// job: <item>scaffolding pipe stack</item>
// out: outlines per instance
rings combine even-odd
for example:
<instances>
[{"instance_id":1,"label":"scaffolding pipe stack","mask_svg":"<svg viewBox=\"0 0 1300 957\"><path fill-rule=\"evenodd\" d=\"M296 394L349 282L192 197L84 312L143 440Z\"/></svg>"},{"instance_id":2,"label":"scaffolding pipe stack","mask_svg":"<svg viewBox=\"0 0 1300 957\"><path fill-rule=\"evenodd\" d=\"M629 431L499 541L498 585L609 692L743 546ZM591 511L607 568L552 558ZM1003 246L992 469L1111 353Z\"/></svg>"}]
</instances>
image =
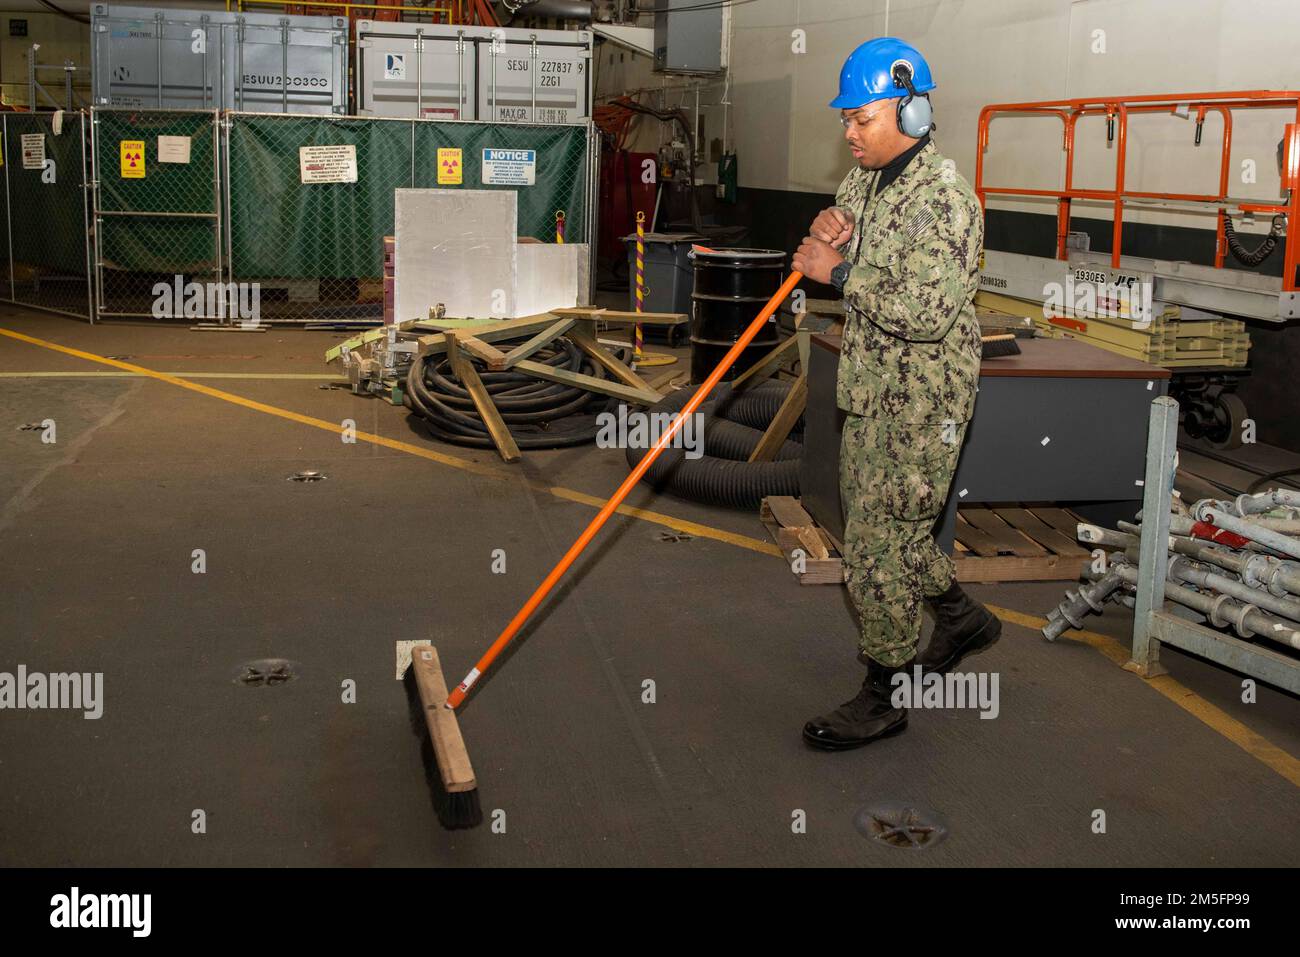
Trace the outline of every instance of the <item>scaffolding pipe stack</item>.
<instances>
[{"instance_id":1,"label":"scaffolding pipe stack","mask_svg":"<svg viewBox=\"0 0 1300 957\"><path fill-rule=\"evenodd\" d=\"M1175 496L1170 502L1169 531L1163 574L1165 598L1204 616L1213 627L1230 628L1242 639L1265 639L1300 651L1300 522L1300 493L1276 489L1256 495L1243 495L1232 501L1204 499L1185 510ZM1141 526L1119 521L1117 530L1083 523L1078 526L1078 539L1090 546L1113 549L1103 562L1096 562L1086 575L1091 582L1068 592L1041 632L1052 641L1071 628L1080 628L1088 613L1101 613L1106 600L1127 602L1138 588Z\"/></svg>"}]
</instances>

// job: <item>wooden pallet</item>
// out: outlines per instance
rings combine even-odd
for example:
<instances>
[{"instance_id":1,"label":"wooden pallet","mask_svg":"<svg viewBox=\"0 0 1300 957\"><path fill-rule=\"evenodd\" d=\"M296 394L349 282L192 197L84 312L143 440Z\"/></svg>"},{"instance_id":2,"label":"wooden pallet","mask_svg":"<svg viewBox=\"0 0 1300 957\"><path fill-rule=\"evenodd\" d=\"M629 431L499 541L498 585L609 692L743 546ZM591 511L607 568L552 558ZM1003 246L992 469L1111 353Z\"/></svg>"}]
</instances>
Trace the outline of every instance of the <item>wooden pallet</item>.
<instances>
[{"instance_id":1,"label":"wooden pallet","mask_svg":"<svg viewBox=\"0 0 1300 957\"><path fill-rule=\"evenodd\" d=\"M1074 539L1079 518L1061 507L1034 506L974 507L959 508L953 556L958 582L1057 581L1076 581L1090 552ZM776 496L763 499L759 516L802 584L837 584L843 582L842 547L793 497Z\"/></svg>"},{"instance_id":2,"label":"wooden pallet","mask_svg":"<svg viewBox=\"0 0 1300 957\"><path fill-rule=\"evenodd\" d=\"M773 496L763 499L760 508L760 519L767 528L801 584L841 584L844 580L841 556L841 546L813 519L796 498L787 496Z\"/></svg>"},{"instance_id":3,"label":"wooden pallet","mask_svg":"<svg viewBox=\"0 0 1300 957\"><path fill-rule=\"evenodd\" d=\"M987 507L971 506L958 510L953 557L959 582L984 582L1077 580L1090 552L1076 541L1076 528L1080 519L1066 509L1042 506L1022 507Z\"/></svg>"}]
</instances>

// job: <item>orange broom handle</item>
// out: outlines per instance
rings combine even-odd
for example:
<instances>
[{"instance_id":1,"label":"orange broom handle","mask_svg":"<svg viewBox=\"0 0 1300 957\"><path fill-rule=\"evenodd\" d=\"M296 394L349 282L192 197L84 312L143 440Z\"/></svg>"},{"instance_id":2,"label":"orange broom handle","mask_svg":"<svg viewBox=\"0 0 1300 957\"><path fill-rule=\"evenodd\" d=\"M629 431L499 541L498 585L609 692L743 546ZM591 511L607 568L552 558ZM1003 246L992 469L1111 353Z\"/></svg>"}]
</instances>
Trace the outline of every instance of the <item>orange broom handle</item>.
<instances>
[{"instance_id":1,"label":"orange broom handle","mask_svg":"<svg viewBox=\"0 0 1300 957\"><path fill-rule=\"evenodd\" d=\"M470 689L513 639L522 626L618 507L711 391L780 305L792 292L803 277L802 273L793 271L686 404L676 419L627 477L462 681L449 695L445 707L454 710L464 701Z\"/></svg>"}]
</instances>

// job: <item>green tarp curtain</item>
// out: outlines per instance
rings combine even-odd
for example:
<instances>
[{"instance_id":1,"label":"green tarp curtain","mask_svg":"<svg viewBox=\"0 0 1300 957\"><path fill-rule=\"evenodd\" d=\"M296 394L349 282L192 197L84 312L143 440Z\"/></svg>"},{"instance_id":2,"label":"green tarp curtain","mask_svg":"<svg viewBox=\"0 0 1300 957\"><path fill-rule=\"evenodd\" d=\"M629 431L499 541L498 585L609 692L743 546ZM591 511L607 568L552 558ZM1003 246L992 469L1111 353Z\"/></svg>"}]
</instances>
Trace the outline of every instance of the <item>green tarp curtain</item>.
<instances>
[{"instance_id":1,"label":"green tarp curtain","mask_svg":"<svg viewBox=\"0 0 1300 957\"><path fill-rule=\"evenodd\" d=\"M230 132L230 222L232 275L241 281L266 277L312 278L381 276L382 237L393 232L393 190L411 183L411 129L408 123L364 119L243 116L233 116ZM354 183L301 183L300 178L300 147L354 145L359 180Z\"/></svg>"},{"instance_id":2,"label":"green tarp curtain","mask_svg":"<svg viewBox=\"0 0 1300 957\"><path fill-rule=\"evenodd\" d=\"M562 209L566 215L566 236L570 242L582 242L586 223L585 210L585 129L581 127L549 126L518 126L506 124L468 123L460 124L430 123L417 125L416 145L421 162L417 164L416 187L437 187L437 149L456 146L462 149L464 172L463 189L518 189L518 234L549 242L555 241L555 212ZM482 184L482 152L485 148L536 150L536 183L531 186L498 186Z\"/></svg>"},{"instance_id":3,"label":"green tarp curtain","mask_svg":"<svg viewBox=\"0 0 1300 957\"><path fill-rule=\"evenodd\" d=\"M393 233L393 189L406 188L517 189L519 233L553 242L556 209L566 212L566 234L570 241L581 241L586 222L586 129L581 127L392 121L353 118L232 115L229 154L230 223L232 276L243 281L263 277L304 278L378 277L382 275L382 237ZM301 183L299 149L303 146L355 146L357 173L356 183ZM536 150L535 184L528 186L485 186L480 179L483 148ZM459 186L438 187L438 148L461 148L464 180Z\"/></svg>"},{"instance_id":4,"label":"green tarp curtain","mask_svg":"<svg viewBox=\"0 0 1300 957\"><path fill-rule=\"evenodd\" d=\"M5 137L3 160L7 169L10 219L9 229L15 272L20 278L33 268L47 275L50 270L66 276L85 277L87 272L84 191L85 178L82 121L78 114L65 114L61 132L55 136L52 114L13 114L5 115ZM24 169L22 146L23 135L43 137L45 162L41 169ZM0 292L7 297L8 288Z\"/></svg>"}]
</instances>

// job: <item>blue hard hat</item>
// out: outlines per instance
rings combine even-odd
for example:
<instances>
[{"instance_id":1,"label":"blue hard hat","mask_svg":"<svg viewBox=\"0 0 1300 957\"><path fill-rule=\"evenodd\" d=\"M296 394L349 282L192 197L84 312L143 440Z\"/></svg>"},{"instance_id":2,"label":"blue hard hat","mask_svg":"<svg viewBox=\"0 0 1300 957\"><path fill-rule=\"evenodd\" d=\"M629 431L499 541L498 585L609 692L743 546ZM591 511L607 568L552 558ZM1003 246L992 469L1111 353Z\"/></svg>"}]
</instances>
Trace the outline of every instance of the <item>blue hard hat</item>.
<instances>
[{"instance_id":1,"label":"blue hard hat","mask_svg":"<svg viewBox=\"0 0 1300 957\"><path fill-rule=\"evenodd\" d=\"M896 83L893 74L894 67L902 62L910 68L911 81L916 94L925 93L936 87L926 60L914 47L894 37L881 37L867 41L855 49L845 62L840 72L839 95L828 105L840 109L855 109L873 101L906 95L908 91Z\"/></svg>"}]
</instances>

